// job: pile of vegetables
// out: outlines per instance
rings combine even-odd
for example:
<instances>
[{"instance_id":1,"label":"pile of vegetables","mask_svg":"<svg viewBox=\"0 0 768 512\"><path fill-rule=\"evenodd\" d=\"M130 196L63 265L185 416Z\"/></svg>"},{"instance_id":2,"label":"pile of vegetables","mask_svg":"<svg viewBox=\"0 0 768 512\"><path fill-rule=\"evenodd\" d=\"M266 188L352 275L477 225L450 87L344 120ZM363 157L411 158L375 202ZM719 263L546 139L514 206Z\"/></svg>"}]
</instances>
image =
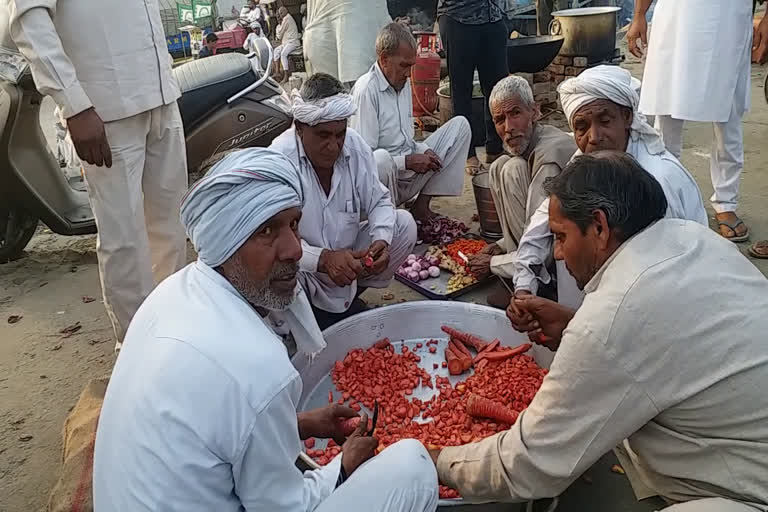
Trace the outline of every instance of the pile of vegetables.
<instances>
[{"instance_id":1,"label":"pile of vegetables","mask_svg":"<svg viewBox=\"0 0 768 512\"><path fill-rule=\"evenodd\" d=\"M457 220L442 216L436 215L423 222L417 222L418 232L418 239L427 244L434 244L441 245L446 244L458 237L467 233L469 229L465 224Z\"/></svg>"},{"instance_id":2,"label":"pile of vegetables","mask_svg":"<svg viewBox=\"0 0 768 512\"><path fill-rule=\"evenodd\" d=\"M386 338L367 350L355 349L349 352L344 359L335 363L331 376L340 396L338 403L347 403L353 408L361 403L370 409L376 399L381 406L374 436L380 441L377 452L402 439L411 438L419 440L429 449L460 445L478 441L508 428L531 402L548 371L538 366L532 358L524 353L530 348L529 343L513 349L501 348L499 340L488 342L478 337L444 326L443 330L450 338L448 348L456 356L442 363L442 368L457 370L456 363L460 364L463 372L474 366L474 373L465 380L452 386L446 374L431 376L420 366L420 351L436 352L437 339L415 344L413 351L404 345L397 348ZM308 455L322 465L329 463L341 450L331 441L325 449L314 449L313 439L306 441ZM414 390L420 386L437 390L430 400L411 399ZM459 498L457 490L440 486L440 498ZM443 372L435 362L431 371ZM336 397L330 392L329 401L333 402Z\"/></svg>"},{"instance_id":3,"label":"pile of vegetables","mask_svg":"<svg viewBox=\"0 0 768 512\"><path fill-rule=\"evenodd\" d=\"M439 262L439 258L433 255L417 256L414 254L410 254L402 265L397 269L397 274L414 282L418 282L426 279L439 277L440 273Z\"/></svg>"}]
</instances>

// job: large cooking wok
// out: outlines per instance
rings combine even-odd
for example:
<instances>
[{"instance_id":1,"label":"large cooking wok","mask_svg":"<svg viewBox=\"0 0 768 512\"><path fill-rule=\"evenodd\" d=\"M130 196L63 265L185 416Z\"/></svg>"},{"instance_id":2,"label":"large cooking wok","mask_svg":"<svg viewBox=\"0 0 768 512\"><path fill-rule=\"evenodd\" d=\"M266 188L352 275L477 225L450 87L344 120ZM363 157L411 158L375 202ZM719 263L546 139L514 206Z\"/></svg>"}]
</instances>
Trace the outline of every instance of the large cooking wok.
<instances>
[{"instance_id":1,"label":"large cooking wok","mask_svg":"<svg viewBox=\"0 0 768 512\"><path fill-rule=\"evenodd\" d=\"M507 43L507 56L509 72L514 73L518 72L535 73L543 70L551 63L558 54L564 42L564 37L560 36L544 35L545 36L525 37L521 37L514 39L509 39Z\"/></svg>"}]
</instances>

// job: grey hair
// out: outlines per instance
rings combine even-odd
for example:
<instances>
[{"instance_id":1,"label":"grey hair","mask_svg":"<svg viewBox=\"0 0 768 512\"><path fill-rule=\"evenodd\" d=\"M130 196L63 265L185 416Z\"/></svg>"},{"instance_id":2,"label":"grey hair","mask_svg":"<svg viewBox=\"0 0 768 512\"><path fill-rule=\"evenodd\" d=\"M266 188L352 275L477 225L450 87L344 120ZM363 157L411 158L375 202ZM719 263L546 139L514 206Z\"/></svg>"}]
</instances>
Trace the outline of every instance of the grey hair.
<instances>
[{"instance_id":1,"label":"grey hair","mask_svg":"<svg viewBox=\"0 0 768 512\"><path fill-rule=\"evenodd\" d=\"M586 233L588 227L594 223L594 213L601 210L605 215L609 227L621 243L625 241L665 216L668 205L663 189L656 179L650 174L630 155L623 152L601 151L575 157L557 177L547 179L543 185L546 193L557 198L563 216L578 225L582 233Z\"/></svg>"},{"instance_id":2,"label":"grey hair","mask_svg":"<svg viewBox=\"0 0 768 512\"><path fill-rule=\"evenodd\" d=\"M494 104L498 102L514 98L519 98L523 105L527 108L531 109L535 108L535 104L533 92L530 85L524 78L515 75L511 75L499 81L492 90L489 100L489 108Z\"/></svg>"},{"instance_id":3,"label":"grey hair","mask_svg":"<svg viewBox=\"0 0 768 512\"><path fill-rule=\"evenodd\" d=\"M308 78L303 84L300 90L301 97L305 102L314 101L347 92L342 83L337 78L325 73L316 73Z\"/></svg>"},{"instance_id":4,"label":"grey hair","mask_svg":"<svg viewBox=\"0 0 768 512\"><path fill-rule=\"evenodd\" d=\"M383 27L376 38L375 45L376 53L380 56L395 54L403 44L414 50L418 47L415 39L409 30L401 24L393 22Z\"/></svg>"}]
</instances>

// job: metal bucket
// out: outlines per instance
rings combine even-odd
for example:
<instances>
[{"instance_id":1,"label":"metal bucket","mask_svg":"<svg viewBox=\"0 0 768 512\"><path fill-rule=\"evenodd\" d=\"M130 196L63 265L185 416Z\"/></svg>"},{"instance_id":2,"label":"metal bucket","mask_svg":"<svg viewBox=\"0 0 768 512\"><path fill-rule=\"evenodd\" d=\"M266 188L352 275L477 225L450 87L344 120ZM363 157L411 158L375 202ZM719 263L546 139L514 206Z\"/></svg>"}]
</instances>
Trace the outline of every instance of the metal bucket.
<instances>
[{"instance_id":1,"label":"metal bucket","mask_svg":"<svg viewBox=\"0 0 768 512\"><path fill-rule=\"evenodd\" d=\"M499 239L503 237L501 225L489 185L489 177L488 173L482 173L472 178L472 184L478 212L480 225L480 231L483 236L492 239Z\"/></svg>"},{"instance_id":2,"label":"metal bucket","mask_svg":"<svg viewBox=\"0 0 768 512\"><path fill-rule=\"evenodd\" d=\"M621 9L617 7L590 7L561 10L552 13L553 18L549 28L550 34L564 36L565 40L559 54L563 56L580 56L587 57L590 63L613 57L616 44L616 13Z\"/></svg>"}]
</instances>

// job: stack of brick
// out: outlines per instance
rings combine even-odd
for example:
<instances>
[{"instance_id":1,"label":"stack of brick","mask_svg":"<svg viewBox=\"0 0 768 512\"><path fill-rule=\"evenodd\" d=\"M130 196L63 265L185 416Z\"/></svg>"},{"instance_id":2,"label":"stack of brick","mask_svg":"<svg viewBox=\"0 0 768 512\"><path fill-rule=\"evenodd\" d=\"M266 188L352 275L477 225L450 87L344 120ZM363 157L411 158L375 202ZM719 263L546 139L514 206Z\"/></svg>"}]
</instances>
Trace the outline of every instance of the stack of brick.
<instances>
[{"instance_id":1,"label":"stack of brick","mask_svg":"<svg viewBox=\"0 0 768 512\"><path fill-rule=\"evenodd\" d=\"M553 81L552 74L547 70L534 73L516 73L516 75L525 79L532 88L534 96L534 100L540 107L556 105L557 99L556 85Z\"/></svg>"},{"instance_id":2,"label":"stack of brick","mask_svg":"<svg viewBox=\"0 0 768 512\"><path fill-rule=\"evenodd\" d=\"M553 82L556 86L566 79L577 76L588 67L588 57L576 57L562 56L558 55L548 67L548 71L551 73Z\"/></svg>"}]
</instances>

